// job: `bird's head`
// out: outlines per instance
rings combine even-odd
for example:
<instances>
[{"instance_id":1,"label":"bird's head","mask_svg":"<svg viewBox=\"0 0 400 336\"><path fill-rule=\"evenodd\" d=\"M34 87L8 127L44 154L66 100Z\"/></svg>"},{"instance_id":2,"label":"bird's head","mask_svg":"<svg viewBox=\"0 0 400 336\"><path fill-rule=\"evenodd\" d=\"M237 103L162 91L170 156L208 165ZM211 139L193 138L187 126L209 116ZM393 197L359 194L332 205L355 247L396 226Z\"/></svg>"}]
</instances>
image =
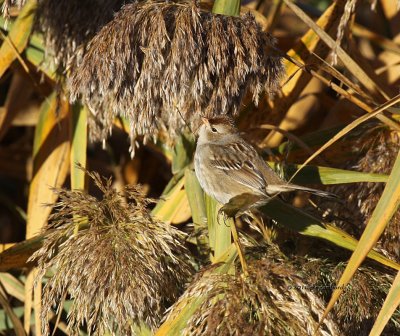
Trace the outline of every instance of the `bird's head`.
<instances>
[{"instance_id":1,"label":"bird's head","mask_svg":"<svg viewBox=\"0 0 400 336\"><path fill-rule=\"evenodd\" d=\"M213 142L220 141L233 134L237 134L238 131L233 121L230 117L226 116L222 116L215 118L208 118L202 117L202 124L199 128L198 134L199 138L198 142L200 143Z\"/></svg>"}]
</instances>

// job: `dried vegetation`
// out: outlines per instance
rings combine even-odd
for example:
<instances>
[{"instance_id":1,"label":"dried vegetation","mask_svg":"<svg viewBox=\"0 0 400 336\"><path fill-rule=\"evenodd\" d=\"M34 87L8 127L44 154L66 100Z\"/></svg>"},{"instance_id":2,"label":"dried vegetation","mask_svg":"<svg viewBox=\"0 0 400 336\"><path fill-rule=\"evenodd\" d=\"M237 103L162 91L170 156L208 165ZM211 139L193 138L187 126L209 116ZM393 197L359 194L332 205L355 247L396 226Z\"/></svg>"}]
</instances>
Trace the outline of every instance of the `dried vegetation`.
<instances>
[{"instance_id":1,"label":"dried vegetation","mask_svg":"<svg viewBox=\"0 0 400 336\"><path fill-rule=\"evenodd\" d=\"M58 312L66 298L72 299L73 303L69 312L68 327L71 334L78 335L80 327L85 324L90 332L96 335L103 335L111 331L114 335L131 334L134 327L142 322L153 328L157 326L167 306L176 301L189 278L192 270L189 264L189 254L184 245L184 237L181 232L154 219L149 212L148 206L153 200L147 199L139 187L126 186L122 194L111 187L111 180L102 180L97 173L88 173L103 194L101 200L80 191L58 190L59 200L54 206L54 214L50 216L49 223L44 230L44 245L30 258L38 264L39 274L38 282L49 270L52 274L47 280L43 292L42 306L43 333L49 334L49 316L54 306Z\"/></svg>"},{"instance_id":2,"label":"dried vegetation","mask_svg":"<svg viewBox=\"0 0 400 336\"><path fill-rule=\"evenodd\" d=\"M145 140L156 138L160 129L165 128L171 137L187 123L195 130L202 115L213 116L228 114L236 116L243 97L249 89L252 93L254 102L258 103L259 95L264 91L270 93L277 88L283 70L280 58L273 49L274 39L267 33L263 32L251 13L239 18L217 15L204 11L194 2L181 3L145 1L124 6L111 22L100 30L91 41L81 64L72 74L69 85L72 99L82 97L101 124L99 138L105 139L114 119L118 115L123 115L129 120L132 145L138 135L143 135Z\"/></svg>"},{"instance_id":3,"label":"dried vegetation","mask_svg":"<svg viewBox=\"0 0 400 336\"><path fill-rule=\"evenodd\" d=\"M280 163L301 163L348 124L395 96L400 80L400 15L391 0L317 2L325 11L320 13L311 2L301 2L307 17L311 17L326 34L318 32L314 22L308 23L294 1L259 1L242 8L240 15L232 16L211 13L209 4L195 1L49 0L4 0L3 11L11 25L1 26L3 43L0 49L0 200L1 240L5 243L20 243L0 255L0 281L0 316L11 316L0 321L0 332L9 333L11 324L20 335L36 327L35 334L49 335L53 332L126 335L157 332L167 335L312 335L349 260L350 252L302 234L313 232L315 226L302 230L295 226L304 219L302 212L284 212L283 220L245 218L236 221L248 266L248 277L244 276L232 246L230 229L217 221L215 204L204 198L190 167L194 143L186 127L195 132L201 116L234 116L240 129L246 131L248 140L262 148L267 158ZM326 187L345 201L333 203L314 198L312 208L303 194L284 199L315 214L312 224L325 229L319 217L360 239L383 195L387 175L393 172L399 150L399 112L395 105L339 140L311 163L315 166L299 174L299 184L339 184ZM323 335L368 335L394 280L393 270L369 261L359 269L318 331ZM379 262L396 267L387 260L399 260L400 216L396 210L377 245L378 252L389 258ZM400 310L384 313L392 316L382 335L400 334ZM339 237L335 244L355 244L346 234L316 231L317 238ZM43 204L50 203L51 215L38 237L30 238L35 224L45 222ZM21 278L19 269L27 269L33 265L38 267L35 293L31 275ZM98 172L85 179L76 162ZM396 192L385 203L388 208L399 196ZM30 311L31 297L42 305ZM23 304L25 329L18 317ZM35 8L22 18L20 9ZM296 61L296 65L281 57L284 53ZM86 143L86 124L92 143Z\"/></svg>"}]
</instances>

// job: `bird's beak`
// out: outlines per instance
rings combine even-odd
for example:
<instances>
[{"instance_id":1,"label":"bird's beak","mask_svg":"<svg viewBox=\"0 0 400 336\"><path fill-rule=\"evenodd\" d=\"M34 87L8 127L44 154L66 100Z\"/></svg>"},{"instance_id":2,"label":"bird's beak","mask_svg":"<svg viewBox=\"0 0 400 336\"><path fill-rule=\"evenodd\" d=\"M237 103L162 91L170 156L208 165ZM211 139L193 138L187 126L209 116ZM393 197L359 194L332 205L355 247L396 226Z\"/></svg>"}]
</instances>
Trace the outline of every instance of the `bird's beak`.
<instances>
[{"instance_id":1,"label":"bird's beak","mask_svg":"<svg viewBox=\"0 0 400 336\"><path fill-rule=\"evenodd\" d=\"M201 119L203 124L209 126L209 120L207 118L203 117Z\"/></svg>"}]
</instances>

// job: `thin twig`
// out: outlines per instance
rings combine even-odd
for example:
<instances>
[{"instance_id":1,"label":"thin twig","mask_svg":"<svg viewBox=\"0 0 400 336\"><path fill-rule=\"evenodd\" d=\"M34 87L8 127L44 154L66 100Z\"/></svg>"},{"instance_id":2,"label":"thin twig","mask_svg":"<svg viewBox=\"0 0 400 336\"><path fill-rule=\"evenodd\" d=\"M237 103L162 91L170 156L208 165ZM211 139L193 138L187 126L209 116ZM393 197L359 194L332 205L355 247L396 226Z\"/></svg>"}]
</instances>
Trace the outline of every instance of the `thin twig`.
<instances>
[{"instance_id":1,"label":"thin twig","mask_svg":"<svg viewBox=\"0 0 400 336\"><path fill-rule=\"evenodd\" d=\"M232 226L231 224L231 229L234 242L237 248L240 261L245 278L246 277L248 276L248 269L247 264L245 260L244 255L237 231L235 222L233 220Z\"/></svg>"}]
</instances>

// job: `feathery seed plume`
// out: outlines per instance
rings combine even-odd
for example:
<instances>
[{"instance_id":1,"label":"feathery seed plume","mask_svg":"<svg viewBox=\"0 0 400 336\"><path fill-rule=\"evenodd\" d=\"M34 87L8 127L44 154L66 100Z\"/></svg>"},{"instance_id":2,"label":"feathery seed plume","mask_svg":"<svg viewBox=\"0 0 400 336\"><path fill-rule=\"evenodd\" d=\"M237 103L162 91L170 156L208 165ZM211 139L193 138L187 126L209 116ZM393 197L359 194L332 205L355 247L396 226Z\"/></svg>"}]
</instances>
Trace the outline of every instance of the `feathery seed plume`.
<instances>
[{"instance_id":1,"label":"feathery seed plume","mask_svg":"<svg viewBox=\"0 0 400 336\"><path fill-rule=\"evenodd\" d=\"M147 1L125 5L116 15L112 21L101 29L91 41L80 65L73 72L69 82L72 101L81 96L99 122L97 138L105 139L111 127L113 118L118 115L123 115L129 120L131 127L130 133L132 147L137 136L144 136L144 140L154 139L161 129L166 129L173 137L185 124L182 118L195 129L198 124L201 116L233 115L237 113L243 95L248 91L252 92L255 104L261 92L272 93L277 87L283 70L280 57L273 52L274 40L268 33L263 32L251 14L247 14L241 17L233 17L218 15L202 10L196 2L167 2Z\"/></svg>"},{"instance_id":2,"label":"feathery seed plume","mask_svg":"<svg viewBox=\"0 0 400 336\"><path fill-rule=\"evenodd\" d=\"M183 235L176 229L152 218L146 206L152 201L145 198L139 187L126 186L123 194L111 188L111 179L103 181L97 173L88 173L103 194L103 199L99 200L80 191L57 190L60 198L46 228L44 246L31 257L38 263L40 278L49 270L55 272L49 278L43 290L42 309L43 333L49 334L49 313L54 307L60 311L65 298L71 298L73 303L69 313L68 327L71 334L78 335L80 326L86 325L89 334L102 335L110 332L114 335L133 334L132 328L142 322L153 328L157 326L166 308L178 298L183 287L190 277L191 271L188 261L188 252L183 244ZM75 227L80 221L84 226L78 233L74 233Z\"/></svg>"},{"instance_id":3,"label":"feathery seed plume","mask_svg":"<svg viewBox=\"0 0 400 336\"><path fill-rule=\"evenodd\" d=\"M372 173L390 174L400 148L400 135L395 131L391 131L375 121L367 124L360 130L361 134L357 136L352 145L354 154L354 160L345 163L343 168ZM328 190L342 196L346 201L346 207L340 206L340 208L334 205L330 204L330 209L336 217L345 220L335 220L336 224L357 237L360 237L366 226L379 200L384 189L384 183L370 183L360 183L349 185L340 185L329 188ZM399 244L400 228L400 210L396 210L389 224L386 228L378 242L378 247L384 250L384 253L389 255L396 260L400 260L400 248ZM320 205L325 208L328 204Z\"/></svg>"},{"instance_id":4,"label":"feathery seed plume","mask_svg":"<svg viewBox=\"0 0 400 336\"><path fill-rule=\"evenodd\" d=\"M39 0L36 12L36 18L35 29L43 34L45 50L49 59L53 61L61 73L67 70L72 71L80 62L86 51L87 44L94 35L106 24L113 19L114 13L120 9L127 1L121 0Z\"/></svg>"},{"instance_id":5,"label":"feathery seed plume","mask_svg":"<svg viewBox=\"0 0 400 336\"><path fill-rule=\"evenodd\" d=\"M190 297L201 297L206 298L190 319L182 334L195 336L216 335L312 335L324 310L324 303L312 292L307 283L307 278L292 266L290 261L282 259L271 247L260 260L253 260L248 263L249 278L244 278L239 274L233 275L227 274L221 275L206 271L198 275L177 303L173 306L169 318L179 313L180 302L186 300ZM320 335L340 335L334 322L328 316L320 330Z\"/></svg>"},{"instance_id":6,"label":"feathery seed plume","mask_svg":"<svg viewBox=\"0 0 400 336\"><path fill-rule=\"evenodd\" d=\"M26 0L4 0L2 7L2 12L5 17L8 17L10 13L9 14L10 9L12 6L16 6L19 8L20 8L25 4Z\"/></svg>"},{"instance_id":7,"label":"feathery seed plume","mask_svg":"<svg viewBox=\"0 0 400 336\"><path fill-rule=\"evenodd\" d=\"M363 266L359 268L351 281L344 290L333 310L334 318L342 331L347 335L368 335L377 317L393 281L393 276L378 271L368 266ZM322 298L327 304L344 270L346 264L342 262L337 263L318 258L300 257L296 257L297 267L304 272L308 280L308 284L315 294ZM385 330L385 335L392 335L400 333L400 308L394 314L391 319Z\"/></svg>"}]
</instances>

